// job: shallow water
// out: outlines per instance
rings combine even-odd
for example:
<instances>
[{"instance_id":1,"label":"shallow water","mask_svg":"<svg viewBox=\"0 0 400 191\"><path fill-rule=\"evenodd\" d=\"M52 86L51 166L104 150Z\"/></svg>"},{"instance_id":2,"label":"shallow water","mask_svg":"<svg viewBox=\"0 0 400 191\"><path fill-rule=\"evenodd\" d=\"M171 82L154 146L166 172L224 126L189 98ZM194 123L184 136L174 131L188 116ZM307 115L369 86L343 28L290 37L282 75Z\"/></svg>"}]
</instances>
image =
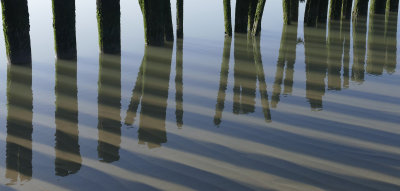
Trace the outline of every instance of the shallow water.
<instances>
[{"instance_id":1,"label":"shallow water","mask_svg":"<svg viewBox=\"0 0 400 191\"><path fill-rule=\"evenodd\" d=\"M162 47L144 47L142 18L136 1L121 0L122 55L116 56L99 54L95 1L76 1L78 58L77 62L54 60L51 2L32 0L29 4L33 63L31 67L8 65L5 54L4 35L0 35L0 129L0 190L250 190L400 190L400 98L397 38L397 17L393 15L372 17L355 25L351 23L333 23L315 28L303 28L304 3L300 8L299 25L282 26L281 1L267 1L261 38L253 39L243 35L235 35L233 39L224 38L222 5L209 0L199 2L185 1L185 38ZM213 14L198 17L206 11Z\"/></svg>"}]
</instances>

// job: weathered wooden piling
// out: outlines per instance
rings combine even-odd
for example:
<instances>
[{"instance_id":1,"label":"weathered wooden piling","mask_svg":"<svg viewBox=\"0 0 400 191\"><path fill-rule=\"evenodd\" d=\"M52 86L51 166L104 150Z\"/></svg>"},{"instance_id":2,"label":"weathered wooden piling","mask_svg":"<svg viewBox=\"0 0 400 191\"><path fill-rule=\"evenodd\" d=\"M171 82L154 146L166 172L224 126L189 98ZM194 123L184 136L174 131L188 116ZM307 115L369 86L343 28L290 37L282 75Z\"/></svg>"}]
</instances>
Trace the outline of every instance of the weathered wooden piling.
<instances>
[{"instance_id":1,"label":"weathered wooden piling","mask_svg":"<svg viewBox=\"0 0 400 191\"><path fill-rule=\"evenodd\" d=\"M330 4L329 17L330 20L339 20L341 18L342 4L342 0L330 0Z\"/></svg>"},{"instance_id":2,"label":"weathered wooden piling","mask_svg":"<svg viewBox=\"0 0 400 191\"><path fill-rule=\"evenodd\" d=\"M291 1L293 0L282 0L283 10L283 23L286 24L290 24L291 20Z\"/></svg>"},{"instance_id":3,"label":"weathered wooden piling","mask_svg":"<svg viewBox=\"0 0 400 191\"><path fill-rule=\"evenodd\" d=\"M121 119L120 115L121 103L121 57L112 55L102 54L99 55L99 69L98 92L98 141L97 151L98 153L98 157L104 162L111 163L120 159L119 151L121 140Z\"/></svg>"},{"instance_id":4,"label":"weathered wooden piling","mask_svg":"<svg viewBox=\"0 0 400 191\"><path fill-rule=\"evenodd\" d=\"M388 0L371 0L370 11L371 14L385 14L386 6L386 1Z\"/></svg>"},{"instance_id":5,"label":"weathered wooden piling","mask_svg":"<svg viewBox=\"0 0 400 191\"><path fill-rule=\"evenodd\" d=\"M229 64L230 60L231 44L231 38L225 38L224 41L223 53L222 58L221 69L220 74L219 89L217 97L217 101L215 111L214 120L213 120L215 125L218 126L220 125L222 117L222 113L224 109L225 105L226 91L228 82Z\"/></svg>"},{"instance_id":6,"label":"weathered wooden piling","mask_svg":"<svg viewBox=\"0 0 400 191\"><path fill-rule=\"evenodd\" d=\"M298 16L299 4L299 0L290 0L290 20L294 22L298 22Z\"/></svg>"},{"instance_id":7,"label":"weathered wooden piling","mask_svg":"<svg viewBox=\"0 0 400 191\"><path fill-rule=\"evenodd\" d=\"M177 12L176 16L177 28L177 38L183 38L183 30L184 12L184 1L182 0L177 0L176 6ZM229 21L231 20L230 17L230 0L224 0L224 4L225 6L225 1L229 1Z\"/></svg>"},{"instance_id":8,"label":"weathered wooden piling","mask_svg":"<svg viewBox=\"0 0 400 191\"><path fill-rule=\"evenodd\" d=\"M346 20L346 21L350 20L351 16L351 11L353 3L353 0L342 0L342 5L341 16L342 20Z\"/></svg>"},{"instance_id":9,"label":"weathered wooden piling","mask_svg":"<svg viewBox=\"0 0 400 191\"><path fill-rule=\"evenodd\" d=\"M7 58L9 63L14 64L30 64L32 61L31 53L30 32L29 17L27 0L1 0L2 8L3 22L3 26L5 41Z\"/></svg>"},{"instance_id":10,"label":"weathered wooden piling","mask_svg":"<svg viewBox=\"0 0 400 191\"><path fill-rule=\"evenodd\" d=\"M164 0L139 0L139 3L142 11L143 17L144 26L145 42L147 45L151 45L160 46L164 45L165 31L165 9L166 1Z\"/></svg>"},{"instance_id":11,"label":"weathered wooden piling","mask_svg":"<svg viewBox=\"0 0 400 191\"><path fill-rule=\"evenodd\" d=\"M99 42L100 52L108 54L121 54L121 39L120 4L120 0L96 0L97 10L97 20L98 24Z\"/></svg>"},{"instance_id":12,"label":"weathered wooden piling","mask_svg":"<svg viewBox=\"0 0 400 191\"><path fill-rule=\"evenodd\" d=\"M235 27L234 32L237 33L247 33L248 21L249 2L249 0L238 0L236 1L235 20Z\"/></svg>"},{"instance_id":13,"label":"weathered wooden piling","mask_svg":"<svg viewBox=\"0 0 400 191\"><path fill-rule=\"evenodd\" d=\"M318 16L319 2L318 0L307 0L306 5L304 17L304 22L306 26L314 26L316 25Z\"/></svg>"},{"instance_id":14,"label":"weathered wooden piling","mask_svg":"<svg viewBox=\"0 0 400 191\"><path fill-rule=\"evenodd\" d=\"M144 144L146 141L149 148L159 147L163 143L167 142L167 138L166 134L165 125L166 114L169 84L171 64L172 54L172 45L167 44L167 46L162 48L149 46L145 47L145 51L142 66L143 64L143 81L142 94L140 118L138 134L139 143Z\"/></svg>"},{"instance_id":15,"label":"weathered wooden piling","mask_svg":"<svg viewBox=\"0 0 400 191\"><path fill-rule=\"evenodd\" d=\"M254 25L253 25L254 23L255 15L258 2L258 0L249 0L248 18L247 27L247 32L250 33L248 32L252 31Z\"/></svg>"},{"instance_id":16,"label":"weathered wooden piling","mask_svg":"<svg viewBox=\"0 0 400 191\"><path fill-rule=\"evenodd\" d=\"M386 12L393 12L397 13L398 12L398 8L399 0L387 0L386 7Z\"/></svg>"},{"instance_id":17,"label":"weathered wooden piling","mask_svg":"<svg viewBox=\"0 0 400 191\"><path fill-rule=\"evenodd\" d=\"M52 0L53 10L53 22L54 32L55 46L56 58L61 59L76 60L77 56L76 36L75 7L75 0Z\"/></svg>"},{"instance_id":18,"label":"weathered wooden piling","mask_svg":"<svg viewBox=\"0 0 400 191\"><path fill-rule=\"evenodd\" d=\"M6 143L6 151L5 149L6 157L6 168L5 177L13 182L18 182L18 177L21 182L30 180L32 176L32 139L33 127L32 123L33 115L32 71L31 65L25 66L20 66L10 64L12 65L8 65L7 76L7 119L6 126L7 130Z\"/></svg>"},{"instance_id":19,"label":"weathered wooden piling","mask_svg":"<svg viewBox=\"0 0 400 191\"><path fill-rule=\"evenodd\" d=\"M67 176L76 173L80 170L82 161L80 153L78 122L78 100L77 77L77 65L76 61L66 61L57 59L55 63L56 71L55 94L56 98L55 105L56 105L55 116L56 131L55 136L55 174L58 176Z\"/></svg>"},{"instance_id":20,"label":"weathered wooden piling","mask_svg":"<svg viewBox=\"0 0 400 191\"><path fill-rule=\"evenodd\" d=\"M264 9L266 0L259 0L258 2L256 11L253 26L252 35L254 36L258 36L261 31L261 23Z\"/></svg>"},{"instance_id":21,"label":"weathered wooden piling","mask_svg":"<svg viewBox=\"0 0 400 191\"><path fill-rule=\"evenodd\" d=\"M176 117L176 121L178 128L181 128L183 125L183 75L183 41L182 39L178 39L176 43L177 44L176 55L176 69L175 86L176 92L175 97L176 105L176 109L175 113Z\"/></svg>"},{"instance_id":22,"label":"weathered wooden piling","mask_svg":"<svg viewBox=\"0 0 400 191\"><path fill-rule=\"evenodd\" d=\"M357 20L359 18L366 18L368 14L368 8L369 0L355 0L353 8L352 16L353 14L353 20Z\"/></svg>"},{"instance_id":23,"label":"weathered wooden piling","mask_svg":"<svg viewBox=\"0 0 400 191\"><path fill-rule=\"evenodd\" d=\"M231 12L231 1L229 0L223 0L224 12L224 17L225 31L225 35L230 36L231 38L232 34L232 29Z\"/></svg>"},{"instance_id":24,"label":"weathered wooden piling","mask_svg":"<svg viewBox=\"0 0 400 191\"><path fill-rule=\"evenodd\" d=\"M164 0L165 6L164 5L165 13L165 17L164 15L165 21L165 40L168 41L172 41L174 40L173 27L172 18L171 9L171 5L170 0Z\"/></svg>"}]
</instances>

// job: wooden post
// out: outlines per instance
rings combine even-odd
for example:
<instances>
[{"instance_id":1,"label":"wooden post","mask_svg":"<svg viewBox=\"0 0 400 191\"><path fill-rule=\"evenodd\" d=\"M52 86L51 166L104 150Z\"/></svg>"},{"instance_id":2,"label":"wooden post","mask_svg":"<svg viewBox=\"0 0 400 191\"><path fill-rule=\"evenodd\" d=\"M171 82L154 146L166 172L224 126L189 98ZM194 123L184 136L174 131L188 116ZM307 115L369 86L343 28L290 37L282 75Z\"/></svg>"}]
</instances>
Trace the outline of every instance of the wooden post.
<instances>
[{"instance_id":1,"label":"wooden post","mask_svg":"<svg viewBox=\"0 0 400 191\"><path fill-rule=\"evenodd\" d=\"M120 159L119 151L121 140L121 119L120 115L121 103L121 57L112 55L100 54L99 57L99 70L98 93L98 144L97 149L99 158L104 162L111 163Z\"/></svg>"},{"instance_id":2,"label":"wooden post","mask_svg":"<svg viewBox=\"0 0 400 191\"><path fill-rule=\"evenodd\" d=\"M368 8L369 0L355 0L353 10L353 20L357 20L359 18L366 18L368 14Z\"/></svg>"},{"instance_id":3,"label":"wooden post","mask_svg":"<svg viewBox=\"0 0 400 191\"><path fill-rule=\"evenodd\" d=\"M319 0L318 12L318 16L317 21L319 23L323 23L325 24L327 20L328 10L329 3L328 5L328 0Z\"/></svg>"},{"instance_id":4,"label":"wooden post","mask_svg":"<svg viewBox=\"0 0 400 191\"><path fill-rule=\"evenodd\" d=\"M299 0L290 0L290 20L297 23L298 21L298 14L299 4Z\"/></svg>"},{"instance_id":5,"label":"wooden post","mask_svg":"<svg viewBox=\"0 0 400 191\"><path fill-rule=\"evenodd\" d=\"M253 30L255 15L258 2L257 0L250 0L249 3L248 15L247 30L249 33Z\"/></svg>"},{"instance_id":6,"label":"wooden post","mask_svg":"<svg viewBox=\"0 0 400 191\"><path fill-rule=\"evenodd\" d=\"M387 0L386 8L386 12L393 12L397 13L398 12L398 8L399 0Z\"/></svg>"},{"instance_id":7,"label":"wooden post","mask_svg":"<svg viewBox=\"0 0 400 191\"><path fill-rule=\"evenodd\" d=\"M316 26L318 16L319 2L318 0L307 0L306 5L304 17L304 22L306 25L307 26Z\"/></svg>"},{"instance_id":8,"label":"wooden post","mask_svg":"<svg viewBox=\"0 0 400 191\"><path fill-rule=\"evenodd\" d=\"M28 7L27 0L1 0L2 7L3 23L3 27L5 39L6 51L8 62L12 64L31 64L32 61L31 52L30 34L29 33L30 29Z\"/></svg>"},{"instance_id":9,"label":"wooden post","mask_svg":"<svg viewBox=\"0 0 400 191\"><path fill-rule=\"evenodd\" d=\"M351 10L352 8L353 0L343 0L342 3L341 17L343 21L344 20L349 21L351 17Z\"/></svg>"},{"instance_id":10,"label":"wooden post","mask_svg":"<svg viewBox=\"0 0 400 191\"><path fill-rule=\"evenodd\" d=\"M80 153L79 137L78 136L78 110L77 67L76 61L66 61L57 59L55 63L56 71L55 93L56 99L55 103L56 107L55 116L56 131L55 136L55 174L58 176L66 176L77 173L81 167L82 159Z\"/></svg>"},{"instance_id":11,"label":"wooden post","mask_svg":"<svg viewBox=\"0 0 400 191\"><path fill-rule=\"evenodd\" d=\"M231 13L231 1L229 0L223 0L224 12L224 17L225 31L225 35L230 36L231 38L232 34L232 30Z\"/></svg>"},{"instance_id":12,"label":"wooden post","mask_svg":"<svg viewBox=\"0 0 400 191\"><path fill-rule=\"evenodd\" d=\"M236 2L235 21L235 33L247 33L248 18L249 4L249 0L237 0Z\"/></svg>"},{"instance_id":13,"label":"wooden post","mask_svg":"<svg viewBox=\"0 0 400 191\"><path fill-rule=\"evenodd\" d=\"M168 41L172 41L174 40L173 27L172 19L171 8L170 0L164 0L165 6L164 5L165 11L165 17L164 15L165 21L165 40Z\"/></svg>"},{"instance_id":14,"label":"wooden post","mask_svg":"<svg viewBox=\"0 0 400 191\"><path fill-rule=\"evenodd\" d=\"M32 177L32 139L33 127L32 123L33 115L32 71L31 65L25 66L21 66L10 64L7 71L7 119L6 126L7 130L6 143L6 162L5 160L6 166L5 178L17 183L18 179L22 182L29 181Z\"/></svg>"},{"instance_id":15,"label":"wooden post","mask_svg":"<svg viewBox=\"0 0 400 191\"><path fill-rule=\"evenodd\" d=\"M184 12L184 1L182 0L177 0L176 9L177 7L177 16L176 14L177 20L177 38L183 38L183 30ZM230 0L229 2L229 12L230 10ZM226 1L228 0L224 0L224 6ZM229 18L230 16L230 11L229 13ZM229 20L231 20L230 18Z\"/></svg>"},{"instance_id":16,"label":"wooden post","mask_svg":"<svg viewBox=\"0 0 400 191\"><path fill-rule=\"evenodd\" d=\"M342 0L330 0L330 5L329 16L329 20L339 20L341 18L342 6Z\"/></svg>"},{"instance_id":17,"label":"wooden post","mask_svg":"<svg viewBox=\"0 0 400 191\"><path fill-rule=\"evenodd\" d=\"M261 31L261 23L264 9L266 0L259 0L258 2L256 11L254 21L252 33L253 36L258 36Z\"/></svg>"},{"instance_id":18,"label":"wooden post","mask_svg":"<svg viewBox=\"0 0 400 191\"><path fill-rule=\"evenodd\" d=\"M60 59L76 60L77 58L76 36L75 15L75 0L52 0L53 8L53 22L55 42L55 47L56 57Z\"/></svg>"},{"instance_id":19,"label":"wooden post","mask_svg":"<svg viewBox=\"0 0 400 191\"><path fill-rule=\"evenodd\" d=\"M370 10L370 14L385 14L386 5L386 1L388 0L373 0L371 1Z\"/></svg>"},{"instance_id":20,"label":"wooden post","mask_svg":"<svg viewBox=\"0 0 400 191\"><path fill-rule=\"evenodd\" d=\"M144 24L145 42L147 45L151 45L160 46L164 45L165 31L165 4L166 6L165 0L139 0L140 6L142 10Z\"/></svg>"},{"instance_id":21,"label":"wooden post","mask_svg":"<svg viewBox=\"0 0 400 191\"><path fill-rule=\"evenodd\" d=\"M286 24L290 24L291 20L291 0L284 0L282 1L283 7L283 23Z\"/></svg>"},{"instance_id":22,"label":"wooden post","mask_svg":"<svg viewBox=\"0 0 400 191\"><path fill-rule=\"evenodd\" d=\"M100 52L108 54L121 54L121 41L120 6L120 0L96 0L97 10L97 18L98 24L99 40Z\"/></svg>"}]
</instances>

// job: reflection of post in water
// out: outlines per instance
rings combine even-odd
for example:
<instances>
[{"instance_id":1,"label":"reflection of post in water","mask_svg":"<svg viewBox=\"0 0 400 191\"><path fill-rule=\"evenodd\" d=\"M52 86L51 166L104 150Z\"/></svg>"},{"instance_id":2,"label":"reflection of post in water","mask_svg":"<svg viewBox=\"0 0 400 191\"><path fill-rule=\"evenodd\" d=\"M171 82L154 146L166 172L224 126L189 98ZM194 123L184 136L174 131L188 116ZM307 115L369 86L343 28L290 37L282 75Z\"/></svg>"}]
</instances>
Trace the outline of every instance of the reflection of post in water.
<instances>
[{"instance_id":1,"label":"reflection of post in water","mask_svg":"<svg viewBox=\"0 0 400 191\"><path fill-rule=\"evenodd\" d=\"M282 82L284 82L284 94L289 94L292 92L293 78L294 66L296 58L297 31L297 23L293 25L283 25L281 40L278 59L276 68L275 79L273 89L273 93L271 99L271 105L274 109L280 100L281 88ZM285 65L286 67L286 73L285 70Z\"/></svg>"},{"instance_id":2,"label":"reflection of post in water","mask_svg":"<svg viewBox=\"0 0 400 191\"><path fill-rule=\"evenodd\" d=\"M265 77L262 61L262 59L260 47L260 37L253 37L254 57L255 64L256 68L257 77L259 85L259 89L262 107L264 115L264 118L266 122L271 122L271 116L269 104L268 99L267 87Z\"/></svg>"},{"instance_id":3,"label":"reflection of post in water","mask_svg":"<svg viewBox=\"0 0 400 191\"><path fill-rule=\"evenodd\" d=\"M228 80L229 66L231 47L231 38L227 37L226 37L224 41L224 45L222 61L220 74L220 78L219 89L217 99L216 110L214 118L214 124L218 126L221 123L222 113L224 109L225 103L226 92Z\"/></svg>"},{"instance_id":4,"label":"reflection of post in water","mask_svg":"<svg viewBox=\"0 0 400 191\"><path fill-rule=\"evenodd\" d=\"M56 60L56 81L55 88L56 102L55 121L56 125L55 142L55 153L56 157L55 162L55 172L57 176L65 176L76 173L80 170L82 160L80 154L80 149L78 137L78 112L77 89L77 65L76 61L71 62L71 61Z\"/></svg>"},{"instance_id":5,"label":"reflection of post in water","mask_svg":"<svg viewBox=\"0 0 400 191\"><path fill-rule=\"evenodd\" d=\"M146 46L142 64L143 70L142 95L140 119L139 125L138 136L140 145L147 141L149 148L158 147L163 143L167 143L165 124L167 104L170 72L172 53L172 45L167 44L168 47L162 48Z\"/></svg>"},{"instance_id":6,"label":"reflection of post in water","mask_svg":"<svg viewBox=\"0 0 400 191\"><path fill-rule=\"evenodd\" d=\"M225 35L230 36L232 36L232 29L231 12L231 1L229 0L223 0L224 12L224 19L225 31Z\"/></svg>"},{"instance_id":7,"label":"reflection of post in water","mask_svg":"<svg viewBox=\"0 0 400 191\"><path fill-rule=\"evenodd\" d=\"M176 109L175 113L176 117L176 121L178 128L181 128L183 124L183 42L182 38L177 40L176 59L176 71L175 84L176 92L175 97L176 105Z\"/></svg>"},{"instance_id":8,"label":"reflection of post in water","mask_svg":"<svg viewBox=\"0 0 400 191\"><path fill-rule=\"evenodd\" d=\"M384 15L378 14L370 14L369 22L368 39L367 44L368 42L367 57L367 64L366 69L367 73L375 75L382 75L384 66L385 53L384 34Z\"/></svg>"},{"instance_id":9,"label":"reflection of post in water","mask_svg":"<svg viewBox=\"0 0 400 191\"><path fill-rule=\"evenodd\" d=\"M340 34L341 42L343 45L343 88L348 88L349 86L349 73L350 53L350 21L344 20L342 20L341 25Z\"/></svg>"},{"instance_id":10,"label":"reflection of post in water","mask_svg":"<svg viewBox=\"0 0 400 191\"><path fill-rule=\"evenodd\" d=\"M97 10L97 19L98 23L99 41L100 50L102 53L117 54L121 52L121 40L120 17L120 0L112 0L114 1L106 0L96 0Z\"/></svg>"},{"instance_id":11,"label":"reflection of post in water","mask_svg":"<svg viewBox=\"0 0 400 191\"><path fill-rule=\"evenodd\" d=\"M298 22L298 14L299 4L299 0L290 0L290 18L292 22Z\"/></svg>"},{"instance_id":12,"label":"reflection of post in water","mask_svg":"<svg viewBox=\"0 0 400 191\"><path fill-rule=\"evenodd\" d=\"M120 115L121 101L121 56L116 56L104 54L100 54L99 63L99 71L98 94L98 148L97 146L98 156L105 162L113 162L119 160L119 146L121 142L121 119Z\"/></svg>"},{"instance_id":13,"label":"reflection of post in water","mask_svg":"<svg viewBox=\"0 0 400 191\"><path fill-rule=\"evenodd\" d=\"M131 100L129 105L128 108L125 120L125 124L128 125L132 126L136 117L137 111L142 97L143 73L143 63L140 67L132 94ZM144 62L144 57L143 60L142 62Z\"/></svg>"},{"instance_id":14,"label":"reflection of post in water","mask_svg":"<svg viewBox=\"0 0 400 191\"><path fill-rule=\"evenodd\" d=\"M248 43L249 46L247 50L245 48L246 36L237 34L235 35L234 48L234 58L235 62L234 67L234 86L233 90L234 94L233 99L233 113L238 114L242 113L243 114L251 113L255 111L255 100L256 92L257 76L254 59L253 52L253 42Z\"/></svg>"},{"instance_id":15,"label":"reflection of post in water","mask_svg":"<svg viewBox=\"0 0 400 191\"><path fill-rule=\"evenodd\" d=\"M385 68L388 73L394 73L396 68L397 62L397 25L398 15L397 11L395 12L391 12L387 11L386 13L385 20L385 44L386 48L385 57ZM393 3L393 0L389 1Z\"/></svg>"},{"instance_id":16,"label":"reflection of post in water","mask_svg":"<svg viewBox=\"0 0 400 191\"><path fill-rule=\"evenodd\" d=\"M55 49L57 58L62 59L76 59L77 55L76 41L75 18L75 0L52 0L53 8L53 22L55 41Z\"/></svg>"},{"instance_id":17,"label":"reflection of post in water","mask_svg":"<svg viewBox=\"0 0 400 191\"><path fill-rule=\"evenodd\" d=\"M359 18L357 19L353 19L352 24L353 22L353 63L351 73L351 79L354 81L359 82L359 83L364 81L365 66L366 44L367 22L366 18Z\"/></svg>"},{"instance_id":18,"label":"reflection of post in water","mask_svg":"<svg viewBox=\"0 0 400 191\"><path fill-rule=\"evenodd\" d=\"M330 21L328 27L328 41L327 45L328 49L328 56L327 60L328 68L328 89L333 90L341 90L341 68L343 48L343 45L340 38L340 22L336 21Z\"/></svg>"},{"instance_id":19,"label":"reflection of post in water","mask_svg":"<svg viewBox=\"0 0 400 191\"><path fill-rule=\"evenodd\" d=\"M177 38L183 38L183 27L184 9L184 1L182 0L177 0L176 3L176 7L177 11L176 13L177 31ZM230 11L230 0L229 1L229 11ZM224 6L226 1L228 0L224 0ZM230 12L229 12L229 16L230 16ZM230 22L230 19L229 20Z\"/></svg>"},{"instance_id":20,"label":"reflection of post in water","mask_svg":"<svg viewBox=\"0 0 400 191\"><path fill-rule=\"evenodd\" d=\"M316 28L304 27L304 41L305 53L306 75L306 97L308 100L312 109L322 109L322 97L325 93L325 81L327 66L326 33L326 27L320 27Z\"/></svg>"},{"instance_id":21,"label":"reflection of post in water","mask_svg":"<svg viewBox=\"0 0 400 191\"><path fill-rule=\"evenodd\" d=\"M7 120L6 154L6 170L5 177L13 183L17 182L19 177L20 181L29 181L32 176L32 119L33 115L32 111L33 107L32 105L33 101L32 88L32 71L31 66L26 66L8 65L7 78L7 107L8 111Z\"/></svg>"},{"instance_id":22,"label":"reflection of post in water","mask_svg":"<svg viewBox=\"0 0 400 191\"><path fill-rule=\"evenodd\" d=\"M30 36L29 32L30 28L29 21L29 17L27 0L1 0L2 7L3 21L3 25L5 40L7 57L9 63L18 64L22 64L31 63L31 51Z\"/></svg>"}]
</instances>

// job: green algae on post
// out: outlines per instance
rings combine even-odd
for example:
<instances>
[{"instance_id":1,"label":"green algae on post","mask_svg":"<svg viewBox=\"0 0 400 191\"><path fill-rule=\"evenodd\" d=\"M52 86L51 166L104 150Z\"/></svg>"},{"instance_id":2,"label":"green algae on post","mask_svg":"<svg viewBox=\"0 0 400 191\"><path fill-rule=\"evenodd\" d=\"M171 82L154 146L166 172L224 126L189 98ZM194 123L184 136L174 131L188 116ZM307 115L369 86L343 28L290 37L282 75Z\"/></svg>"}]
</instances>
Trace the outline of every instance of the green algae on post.
<instances>
[{"instance_id":1,"label":"green algae on post","mask_svg":"<svg viewBox=\"0 0 400 191\"><path fill-rule=\"evenodd\" d=\"M139 3L142 11L144 27L145 42L147 45L151 45L160 46L164 45L165 29L165 0L139 0Z\"/></svg>"},{"instance_id":2,"label":"green algae on post","mask_svg":"<svg viewBox=\"0 0 400 191\"><path fill-rule=\"evenodd\" d=\"M255 15L256 10L257 6L257 0L250 0L249 2L248 17L247 30L248 32L252 31L253 27L253 26Z\"/></svg>"},{"instance_id":3,"label":"green algae on post","mask_svg":"<svg viewBox=\"0 0 400 191\"><path fill-rule=\"evenodd\" d=\"M255 15L253 26L252 35L254 36L258 36L261 31L261 23L264 9L266 0L259 0L257 6L256 10Z\"/></svg>"},{"instance_id":4,"label":"green algae on post","mask_svg":"<svg viewBox=\"0 0 400 191\"><path fill-rule=\"evenodd\" d=\"M361 17L366 18L368 14L368 8L369 0L355 0L353 8L352 16L353 14L353 21L354 19L356 20Z\"/></svg>"},{"instance_id":5,"label":"green algae on post","mask_svg":"<svg viewBox=\"0 0 400 191\"><path fill-rule=\"evenodd\" d=\"M32 60L31 51L30 32L29 17L27 0L1 0L2 7L3 23L3 28L5 40L6 52L7 58L9 63L14 64L31 64Z\"/></svg>"},{"instance_id":6,"label":"green algae on post","mask_svg":"<svg viewBox=\"0 0 400 191\"><path fill-rule=\"evenodd\" d=\"M75 0L52 0L53 10L53 23L54 31L55 47L56 57L60 59L76 60L77 56L76 38L75 13Z\"/></svg>"},{"instance_id":7,"label":"green algae on post","mask_svg":"<svg viewBox=\"0 0 400 191\"><path fill-rule=\"evenodd\" d=\"M184 1L182 0L177 0L176 5L177 13L176 13L177 31L177 38L183 38L183 29L184 11ZM229 12L230 10L230 3L229 5ZM225 2L225 0L224 0L224 4Z\"/></svg>"},{"instance_id":8,"label":"green algae on post","mask_svg":"<svg viewBox=\"0 0 400 191\"><path fill-rule=\"evenodd\" d=\"M298 22L298 14L299 4L299 0L290 0L290 20L294 22Z\"/></svg>"},{"instance_id":9,"label":"green algae on post","mask_svg":"<svg viewBox=\"0 0 400 191\"><path fill-rule=\"evenodd\" d=\"M97 16L98 26L99 40L100 52L110 54L120 54L121 50L121 39L120 8L120 0L112 0L114 1L106 0L96 0L97 10Z\"/></svg>"},{"instance_id":10,"label":"green algae on post","mask_svg":"<svg viewBox=\"0 0 400 191\"><path fill-rule=\"evenodd\" d=\"M286 24L290 24L291 20L291 15L290 17L291 10L290 6L291 8L290 2L291 4L291 0L284 0L282 1L283 9L283 23Z\"/></svg>"}]
</instances>

